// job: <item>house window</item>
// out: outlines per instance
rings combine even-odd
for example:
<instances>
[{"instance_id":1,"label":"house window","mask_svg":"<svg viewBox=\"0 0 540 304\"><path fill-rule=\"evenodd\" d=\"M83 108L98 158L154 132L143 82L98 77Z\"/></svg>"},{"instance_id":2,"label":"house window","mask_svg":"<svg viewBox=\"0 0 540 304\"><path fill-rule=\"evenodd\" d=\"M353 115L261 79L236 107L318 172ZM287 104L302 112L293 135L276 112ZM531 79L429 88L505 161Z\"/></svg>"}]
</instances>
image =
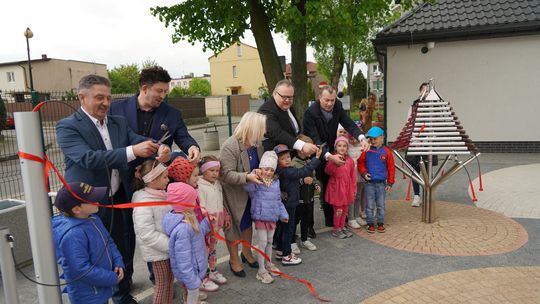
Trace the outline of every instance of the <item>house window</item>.
<instances>
[{"instance_id":1,"label":"house window","mask_svg":"<svg viewBox=\"0 0 540 304\"><path fill-rule=\"evenodd\" d=\"M237 66L233 66L232 68L233 78L237 78L238 76Z\"/></svg>"},{"instance_id":2,"label":"house window","mask_svg":"<svg viewBox=\"0 0 540 304\"><path fill-rule=\"evenodd\" d=\"M237 44L237 57L242 57L242 48L241 44Z\"/></svg>"},{"instance_id":3,"label":"house window","mask_svg":"<svg viewBox=\"0 0 540 304\"><path fill-rule=\"evenodd\" d=\"M7 74L7 79L9 83L14 83L15 81L15 79L14 72L9 72L5 73Z\"/></svg>"},{"instance_id":4,"label":"house window","mask_svg":"<svg viewBox=\"0 0 540 304\"><path fill-rule=\"evenodd\" d=\"M374 89L378 91L382 90L382 82L381 80L377 80L372 82L372 89Z\"/></svg>"},{"instance_id":5,"label":"house window","mask_svg":"<svg viewBox=\"0 0 540 304\"><path fill-rule=\"evenodd\" d=\"M374 66L373 64L373 73L375 73L379 71L379 66L375 64Z\"/></svg>"},{"instance_id":6,"label":"house window","mask_svg":"<svg viewBox=\"0 0 540 304\"><path fill-rule=\"evenodd\" d=\"M187 87L188 83L187 85L187 81L183 81L183 86L186 87Z\"/></svg>"}]
</instances>

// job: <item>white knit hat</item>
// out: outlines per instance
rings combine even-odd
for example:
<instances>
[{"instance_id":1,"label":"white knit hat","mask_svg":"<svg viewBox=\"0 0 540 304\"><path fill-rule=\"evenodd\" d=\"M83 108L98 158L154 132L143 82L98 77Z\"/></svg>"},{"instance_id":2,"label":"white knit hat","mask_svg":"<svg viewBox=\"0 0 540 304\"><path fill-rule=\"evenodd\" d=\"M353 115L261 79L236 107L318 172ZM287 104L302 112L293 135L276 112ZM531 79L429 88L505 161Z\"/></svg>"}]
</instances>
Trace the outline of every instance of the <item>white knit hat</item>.
<instances>
[{"instance_id":1,"label":"white knit hat","mask_svg":"<svg viewBox=\"0 0 540 304\"><path fill-rule=\"evenodd\" d=\"M259 168L272 168L276 171L278 155L273 151L266 151L262 156L259 164Z\"/></svg>"}]
</instances>

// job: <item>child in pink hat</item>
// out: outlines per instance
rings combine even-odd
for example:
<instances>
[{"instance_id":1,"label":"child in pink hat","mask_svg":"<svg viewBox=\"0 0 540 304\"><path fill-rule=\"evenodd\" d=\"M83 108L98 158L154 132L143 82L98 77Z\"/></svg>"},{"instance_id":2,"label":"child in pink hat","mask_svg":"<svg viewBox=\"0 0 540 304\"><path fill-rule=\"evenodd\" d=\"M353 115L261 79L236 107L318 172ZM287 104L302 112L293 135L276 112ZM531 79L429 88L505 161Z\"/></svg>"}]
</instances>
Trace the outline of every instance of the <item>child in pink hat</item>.
<instances>
[{"instance_id":1,"label":"child in pink hat","mask_svg":"<svg viewBox=\"0 0 540 304\"><path fill-rule=\"evenodd\" d=\"M325 201L332 205L334 210L333 223L334 226L332 236L342 239L353 236L351 232L345 228L345 221L349 205L354 202L356 194L356 185L357 179L354 162L348 154L349 142L346 137L341 136L336 139L334 146L335 154L339 155L346 163L338 167L332 162L327 162L324 172L330 176L325 193Z\"/></svg>"},{"instance_id":2,"label":"child in pink hat","mask_svg":"<svg viewBox=\"0 0 540 304\"><path fill-rule=\"evenodd\" d=\"M206 275L208 264L208 255L204 239L205 235L211 230L207 217L199 223L194 212L198 195L196 190L188 184L177 182L169 185L167 193L167 200L180 203L173 205L173 211L166 214L163 220L163 229L169 237L169 252L172 271L177 281L181 282L187 291L187 296L184 303L206 303L204 302L199 302L199 289Z\"/></svg>"}]
</instances>

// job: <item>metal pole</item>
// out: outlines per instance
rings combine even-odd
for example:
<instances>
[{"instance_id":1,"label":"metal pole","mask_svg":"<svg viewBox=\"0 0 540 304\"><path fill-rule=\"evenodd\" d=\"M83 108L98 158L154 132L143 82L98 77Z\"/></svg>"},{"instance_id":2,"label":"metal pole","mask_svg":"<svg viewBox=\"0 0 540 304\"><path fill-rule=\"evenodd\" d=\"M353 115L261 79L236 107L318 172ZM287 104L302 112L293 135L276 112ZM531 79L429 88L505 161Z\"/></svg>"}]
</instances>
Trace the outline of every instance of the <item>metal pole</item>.
<instances>
[{"instance_id":1,"label":"metal pole","mask_svg":"<svg viewBox=\"0 0 540 304\"><path fill-rule=\"evenodd\" d=\"M0 267L2 275L2 279L4 291L5 303L14 304L18 304L19 300L16 287L16 277L15 266L13 258L11 252L11 248L10 243L8 240L8 236L10 235L8 227L0 227Z\"/></svg>"},{"instance_id":2,"label":"metal pole","mask_svg":"<svg viewBox=\"0 0 540 304\"><path fill-rule=\"evenodd\" d=\"M229 136L232 136L232 126L231 101L231 97L229 94L227 97L227 108L228 124Z\"/></svg>"},{"instance_id":3,"label":"metal pole","mask_svg":"<svg viewBox=\"0 0 540 304\"><path fill-rule=\"evenodd\" d=\"M30 37L26 36L27 49L28 61L29 69L30 87L31 91L34 91L33 81L32 70L30 54L29 42L29 38ZM27 27L27 31L29 30Z\"/></svg>"},{"instance_id":4,"label":"metal pole","mask_svg":"<svg viewBox=\"0 0 540 304\"><path fill-rule=\"evenodd\" d=\"M27 214L36 281L48 284L58 284L59 281L52 236L51 219L48 196L43 178L44 164L35 161L31 161L20 158L21 172L25 193ZM44 152L39 120L39 112L14 112L17 142L20 151L26 153L42 157ZM60 290L59 286L45 286L37 284L39 304L61 304L61 299Z\"/></svg>"}]
</instances>

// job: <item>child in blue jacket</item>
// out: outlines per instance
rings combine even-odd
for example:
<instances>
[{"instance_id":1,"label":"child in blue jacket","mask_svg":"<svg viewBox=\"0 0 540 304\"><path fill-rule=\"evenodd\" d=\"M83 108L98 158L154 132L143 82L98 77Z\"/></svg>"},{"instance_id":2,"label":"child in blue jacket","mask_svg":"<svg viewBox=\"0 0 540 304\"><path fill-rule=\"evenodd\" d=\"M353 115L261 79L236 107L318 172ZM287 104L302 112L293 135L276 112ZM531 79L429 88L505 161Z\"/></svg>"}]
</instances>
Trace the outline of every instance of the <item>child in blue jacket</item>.
<instances>
[{"instance_id":1,"label":"child in blue jacket","mask_svg":"<svg viewBox=\"0 0 540 304\"><path fill-rule=\"evenodd\" d=\"M292 252L291 245L296 227L295 222L295 212L296 208L299 204L300 179L311 175L313 171L317 168L320 163L319 158L323 149L318 149L315 156L302 168L297 168L293 167L290 153L288 147L282 143L274 147L274 151L278 156L278 166L276 172L279 176L282 199L289 216L289 221L286 223L282 222L278 222L277 232L274 238L277 247L276 254L276 259L281 259L282 265L286 266L297 265L303 261Z\"/></svg>"},{"instance_id":2,"label":"child in blue jacket","mask_svg":"<svg viewBox=\"0 0 540 304\"><path fill-rule=\"evenodd\" d=\"M206 234L211 231L207 216L199 223L194 212L194 208L185 204L191 204L195 207L198 195L197 191L191 186L180 182L170 184L167 190L167 201L182 203L182 204L173 205L173 210L165 215L163 221L163 229L169 237L169 252L172 271L176 279L184 285L187 290L187 299L183 302L188 304L207 303L205 302L199 302L199 289L208 269L208 254L204 239Z\"/></svg>"},{"instance_id":3,"label":"child in blue jacket","mask_svg":"<svg viewBox=\"0 0 540 304\"><path fill-rule=\"evenodd\" d=\"M70 303L100 304L107 303L119 281L123 279L124 271L124 264L121 256L113 240L99 218L93 215L98 211L98 206L84 202L78 199L64 187L59 190L54 204L63 214L52 217L53 234L56 250L57 259L63 270L63 279L68 283L64 292L68 293ZM107 187L94 187L81 182L73 182L68 184L73 193L87 202L97 202L103 199L107 192Z\"/></svg>"},{"instance_id":4,"label":"child in blue jacket","mask_svg":"<svg viewBox=\"0 0 540 304\"><path fill-rule=\"evenodd\" d=\"M281 200L280 183L275 174L277 163L277 154L273 151L266 151L262 156L256 173L262 180L264 184L249 183L243 186L248 193L251 200L251 216L255 223L259 249L263 251L270 258L272 254L272 241L276 226L276 222L280 220L285 223L289 221L289 216ZM279 270L273 263L269 262L267 266L271 273L266 270L264 257L258 253L258 259L259 269L256 278L263 283L268 284L274 281L270 274L276 275Z\"/></svg>"}]
</instances>

